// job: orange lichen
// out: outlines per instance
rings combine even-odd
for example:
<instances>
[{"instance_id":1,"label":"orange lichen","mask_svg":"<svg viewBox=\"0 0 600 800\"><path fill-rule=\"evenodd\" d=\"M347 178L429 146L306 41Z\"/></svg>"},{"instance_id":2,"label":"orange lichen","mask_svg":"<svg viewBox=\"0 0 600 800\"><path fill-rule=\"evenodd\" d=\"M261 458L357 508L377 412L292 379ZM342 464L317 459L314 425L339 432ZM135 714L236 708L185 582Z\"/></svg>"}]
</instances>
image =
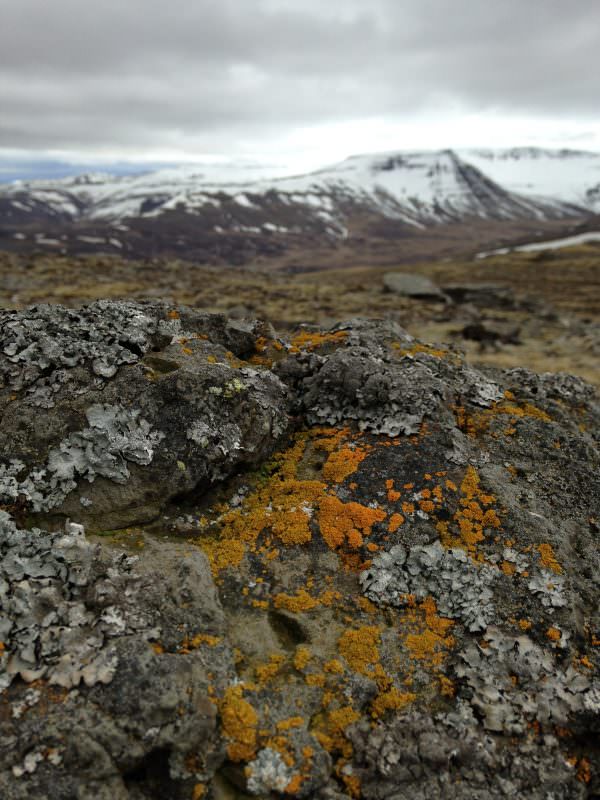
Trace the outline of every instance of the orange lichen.
<instances>
[{"instance_id":1,"label":"orange lichen","mask_svg":"<svg viewBox=\"0 0 600 800\"><path fill-rule=\"evenodd\" d=\"M278 731L286 731L295 728L302 727L305 721L303 717L300 716L297 716L286 719L277 722L276 727Z\"/></svg>"},{"instance_id":2,"label":"orange lichen","mask_svg":"<svg viewBox=\"0 0 600 800\"><path fill-rule=\"evenodd\" d=\"M325 344L340 344L347 338L348 334L346 331L340 331L328 333L301 331L292 338L291 343L290 353L297 353L303 350L311 352Z\"/></svg>"},{"instance_id":3,"label":"orange lichen","mask_svg":"<svg viewBox=\"0 0 600 800\"><path fill-rule=\"evenodd\" d=\"M579 761L576 776L577 780L583 783L590 783L591 779L591 765L588 759L582 757Z\"/></svg>"},{"instance_id":4,"label":"orange lichen","mask_svg":"<svg viewBox=\"0 0 600 800\"><path fill-rule=\"evenodd\" d=\"M342 674L344 671L344 667L342 663L337 659L333 659L329 661L324 663L323 666L324 671L329 673L336 674Z\"/></svg>"},{"instance_id":5,"label":"orange lichen","mask_svg":"<svg viewBox=\"0 0 600 800\"><path fill-rule=\"evenodd\" d=\"M274 474L247 497L240 509L223 508L219 538L206 537L197 542L207 554L213 573L217 575L223 569L239 566L247 549L255 550L260 533L268 531L287 546L306 544L312 537L310 523L314 507L325 492L326 485L318 481L304 481L297 478L298 465L304 454L307 436L298 436L294 445L274 458L273 465Z\"/></svg>"},{"instance_id":6,"label":"orange lichen","mask_svg":"<svg viewBox=\"0 0 600 800\"><path fill-rule=\"evenodd\" d=\"M293 664L296 670L300 671L304 669L312 658L312 655L310 649L304 646L300 645L296 649L293 661Z\"/></svg>"},{"instance_id":7,"label":"orange lichen","mask_svg":"<svg viewBox=\"0 0 600 800\"><path fill-rule=\"evenodd\" d=\"M386 481L387 498L390 503L394 503L398 501L401 496L401 492L394 489L394 480L390 479Z\"/></svg>"},{"instance_id":8,"label":"orange lichen","mask_svg":"<svg viewBox=\"0 0 600 800\"><path fill-rule=\"evenodd\" d=\"M331 453L323 468L322 473L325 480L337 483L341 483L350 475L356 472L360 464L366 457L369 450L357 447L347 446L335 452Z\"/></svg>"},{"instance_id":9,"label":"orange lichen","mask_svg":"<svg viewBox=\"0 0 600 800\"><path fill-rule=\"evenodd\" d=\"M342 780L345 785L348 794L353 798L360 798L362 793L361 784L360 778L356 775L343 773L341 775Z\"/></svg>"},{"instance_id":10,"label":"orange lichen","mask_svg":"<svg viewBox=\"0 0 600 800\"><path fill-rule=\"evenodd\" d=\"M456 688L453 682L446 676L439 674L438 679L440 687L440 692L443 696L451 698L455 696L456 692Z\"/></svg>"},{"instance_id":11,"label":"orange lichen","mask_svg":"<svg viewBox=\"0 0 600 800\"><path fill-rule=\"evenodd\" d=\"M227 749L227 753L230 760L235 762L248 761L254 758L257 748L257 735L258 715L254 709L243 697L243 689L241 685L227 687L223 700L219 705L223 734L229 742Z\"/></svg>"},{"instance_id":12,"label":"orange lichen","mask_svg":"<svg viewBox=\"0 0 600 800\"><path fill-rule=\"evenodd\" d=\"M547 629L546 634L547 638L555 642L560 640L562 635L560 630L555 627L551 627Z\"/></svg>"},{"instance_id":13,"label":"orange lichen","mask_svg":"<svg viewBox=\"0 0 600 800\"><path fill-rule=\"evenodd\" d=\"M509 397L505 396L505 400L495 403L489 408L469 416L465 408L461 406L454 406L454 410L458 427L467 433L469 437L474 438L487 432L494 417L501 416L509 416L510 427L503 432L507 435L513 435L516 430L515 426L518 419L529 418L536 419L547 423L552 422L551 417L544 411L529 403L518 403L514 401L514 396Z\"/></svg>"},{"instance_id":14,"label":"orange lichen","mask_svg":"<svg viewBox=\"0 0 600 800\"><path fill-rule=\"evenodd\" d=\"M262 686L272 680L278 673L285 660L285 656L278 654L273 654L269 657L269 661L265 664L255 667L255 673L257 682Z\"/></svg>"},{"instance_id":15,"label":"orange lichen","mask_svg":"<svg viewBox=\"0 0 600 800\"><path fill-rule=\"evenodd\" d=\"M334 550L346 545L351 549L358 549L363 543L363 537L370 536L374 523L383 521L386 517L386 513L380 509L372 508L354 502L342 503L336 496L324 496L319 503L319 523L322 536L330 548Z\"/></svg>"},{"instance_id":16,"label":"orange lichen","mask_svg":"<svg viewBox=\"0 0 600 800\"><path fill-rule=\"evenodd\" d=\"M298 773L292 777L292 778L286 786L284 790L285 794L296 794L300 789L303 783L306 779L306 777L299 773Z\"/></svg>"},{"instance_id":17,"label":"orange lichen","mask_svg":"<svg viewBox=\"0 0 600 800\"><path fill-rule=\"evenodd\" d=\"M191 637L185 636L178 651L181 654L188 654L199 647L204 644L210 647L214 647L221 642L221 638L207 634L201 633Z\"/></svg>"},{"instance_id":18,"label":"orange lichen","mask_svg":"<svg viewBox=\"0 0 600 800\"><path fill-rule=\"evenodd\" d=\"M453 647L455 643L454 637L448 634L454 624L452 620L438 616L436 602L430 597L424 600L418 607L424 619L415 618L414 623L417 628L417 632L407 634L404 640L405 645L411 658L431 667L440 667L447 655L447 651Z\"/></svg>"},{"instance_id":19,"label":"orange lichen","mask_svg":"<svg viewBox=\"0 0 600 800\"><path fill-rule=\"evenodd\" d=\"M201 800L205 796L206 790L206 786L201 783L197 783L193 789L192 796L192 800Z\"/></svg>"},{"instance_id":20,"label":"orange lichen","mask_svg":"<svg viewBox=\"0 0 600 800\"><path fill-rule=\"evenodd\" d=\"M488 527L499 528L501 523L496 511L490 508L484 508L495 502L495 497L484 493L481 489L479 476L475 468L469 464L460 487L461 497L459 503L460 507L453 516L453 521L458 525L458 535L450 531L450 521L439 521L436 526L443 545L448 548L455 547L464 549L473 556L478 543L484 539L484 528Z\"/></svg>"},{"instance_id":21,"label":"orange lichen","mask_svg":"<svg viewBox=\"0 0 600 800\"><path fill-rule=\"evenodd\" d=\"M377 613L377 608L374 603L373 603L365 597L361 595L360 597L356 598L356 601L361 610L368 614L372 615Z\"/></svg>"},{"instance_id":22,"label":"orange lichen","mask_svg":"<svg viewBox=\"0 0 600 800\"><path fill-rule=\"evenodd\" d=\"M395 533L399 528L406 521L402 514L396 513L391 516L389 521L388 528L389 533Z\"/></svg>"},{"instance_id":23,"label":"orange lichen","mask_svg":"<svg viewBox=\"0 0 600 800\"><path fill-rule=\"evenodd\" d=\"M530 630L532 626L532 622L528 620L524 619L519 619L518 624L521 630L525 631Z\"/></svg>"},{"instance_id":24,"label":"orange lichen","mask_svg":"<svg viewBox=\"0 0 600 800\"><path fill-rule=\"evenodd\" d=\"M421 353L432 356L439 359L443 358L448 354L448 350L441 348L435 348L430 345L420 343L416 343L408 348L404 348L399 342L392 342L391 346L397 353L400 357L411 356Z\"/></svg>"},{"instance_id":25,"label":"orange lichen","mask_svg":"<svg viewBox=\"0 0 600 800\"><path fill-rule=\"evenodd\" d=\"M393 687L387 691L380 692L371 704L371 715L375 718L381 717L389 710L398 711L415 700L417 696L413 693L399 691L397 688Z\"/></svg>"},{"instance_id":26,"label":"orange lichen","mask_svg":"<svg viewBox=\"0 0 600 800\"><path fill-rule=\"evenodd\" d=\"M557 574L561 574L563 570L561 566L557 560L551 545L547 543L543 543L537 546L540 557L540 561L543 566Z\"/></svg>"},{"instance_id":27,"label":"orange lichen","mask_svg":"<svg viewBox=\"0 0 600 800\"><path fill-rule=\"evenodd\" d=\"M281 608L294 613L298 613L312 610L320 605L319 600L311 596L306 590L301 588L295 595L290 595L283 593L275 595L274 600L274 604L275 608Z\"/></svg>"},{"instance_id":28,"label":"orange lichen","mask_svg":"<svg viewBox=\"0 0 600 800\"><path fill-rule=\"evenodd\" d=\"M360 714L350 706L345 706L328 712L323 729L315 731L315 737L326 750L331 753L337 752L346 758L350 757L352 753L352 746L345 735L347 727L360 719Z\"/></svg>"},{"instance_id":29,"label":"orange lichen","mask_svg":"<svg viewBox=\"0 0 600 800\"><path fill-rule=\"evenodd\" d=\"M373 675L374 667L379 661L379 652L378 647L381 632L378 626L363 626L362 627L345 631L341 636L338 642L338 649L340 654L345 660L353 671L369 676Z\"/></svg>"}]
</instances>

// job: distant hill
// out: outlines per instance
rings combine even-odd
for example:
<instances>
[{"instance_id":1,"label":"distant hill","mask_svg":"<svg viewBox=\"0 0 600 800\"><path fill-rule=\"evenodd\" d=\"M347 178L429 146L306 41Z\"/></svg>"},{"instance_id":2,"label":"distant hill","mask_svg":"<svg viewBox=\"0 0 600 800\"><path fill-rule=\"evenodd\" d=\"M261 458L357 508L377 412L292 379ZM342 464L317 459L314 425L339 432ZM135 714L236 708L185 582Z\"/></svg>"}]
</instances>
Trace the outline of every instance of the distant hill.
<instances>
[{"instance_id":1,"label":"distant hill","mask_svg":"<svg viewBox=\"0 0 600 800\"><path fill-rule=\"evenodd\" d=\"M519 223L519 233L542 226L582 219L600 210L600 154L576 151L520 148L508 150L401 152L355 156L326 168L299 176L275 177L247 163L171 168L134 176L117 176L95 173L55 180L27 181L0 184L0 248L21 250L33 247L59 253L112 252L130 256L169 255L240 263L255 255L274 255L299 244L333 245L355 237L395 238L437 235L436 228L467 224L474 226L505 224Z\"/></svg>"}]
</instances>

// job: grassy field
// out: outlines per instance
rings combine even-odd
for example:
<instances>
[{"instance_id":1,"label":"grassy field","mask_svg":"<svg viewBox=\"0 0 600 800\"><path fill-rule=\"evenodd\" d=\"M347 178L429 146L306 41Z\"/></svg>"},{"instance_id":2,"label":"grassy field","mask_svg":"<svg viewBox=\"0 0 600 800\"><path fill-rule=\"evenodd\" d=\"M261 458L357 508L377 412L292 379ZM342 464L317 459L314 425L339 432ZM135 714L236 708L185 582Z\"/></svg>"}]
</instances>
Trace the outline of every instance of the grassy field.
<instances>
[{"instance_id":1,"label":"grassy field","mask_svg":"<svg viewBox=\"0 0 600 800\"><path fill-rule=\"evenodd\" d=\"M358 316L393 318L415 335L433 341L453 341L461 344L471 361L506 366L526 366L541 371L566 371L580 374L600 386L600 246L591 244L568 249L538 253L517 253L485 259L446 259L396 267L399 271L425 274L439 285L492 283L511 288L519 299L527 296L534 301L528 308L475 310L460 305L412 300L384 291L383 274L394 269L393 263L382 266L354 264L343 269L338 267L293 273L257 264L244 268L204 266L176 260L124 261L108 256L65 258L53 256L26 257L0 253L0 306L14 308L45 302L77 306L99 298L163 298L209 310L267 318L279 329L288 329L305 322L326 327L340 320ZM461 331L474 318L519 328L520 344L486 347L462 337Z\"/></svg>"}]
</instances>

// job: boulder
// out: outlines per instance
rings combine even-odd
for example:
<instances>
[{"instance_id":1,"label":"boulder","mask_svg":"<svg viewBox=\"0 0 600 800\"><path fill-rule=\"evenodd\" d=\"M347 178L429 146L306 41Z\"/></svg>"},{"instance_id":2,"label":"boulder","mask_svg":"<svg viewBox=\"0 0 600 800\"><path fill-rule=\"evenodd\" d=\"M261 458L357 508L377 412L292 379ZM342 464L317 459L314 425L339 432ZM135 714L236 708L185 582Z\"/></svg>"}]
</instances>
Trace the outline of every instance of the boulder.
<instances>
[{"instance_id":1,"label":"boulder","mask_svg":"<svg viewBox=\"0 0 600 800\"><path fill-rule=\"evenodd\" d=\"M572 375L471 368L451 346L420 343L391 321L351 320L326 331L304 328L284 340L263 327L167 306L105 303L79 310L33 309L4 316L3 407L15 443L3 438L0 531L0 793L3 798L188 798L279 797L343 800L350 798L589 798L600 794L600 761L596 744L600 726L600 408L594 388ZM70 455L72 487L56 505L43 505L61 453ZM191 473L184 482L173 482L166 466L182 462ZM135 508L135 526L110 531ZM107 524L89 511L102 502Z\"/></svg>"},{"instance_id":2,"label":"boulder","mask_svg":"<svg viewBox=\"0 0 600 800\"><path fill-rule=\"evenodd\" d=\"M384 289L388 292L398 294L403 296L421 299L442 300L446 299L441 289L434 284L431 280L422 275L399 272L384 273L383 280Z\"/></svg>"},{"instance_id":3,"label":"boulder","mask_svg":"<svg viewBox=\"0 0 600 800\"><path fill-rule=\"evenodd\" d=\"M468 283L466 284L447 284L442 287L443 292L454 302L458 304L469 304L481 308L492 308L514 310L518 305L512 288L492 283Z\"/></svg>"}]
</instances>

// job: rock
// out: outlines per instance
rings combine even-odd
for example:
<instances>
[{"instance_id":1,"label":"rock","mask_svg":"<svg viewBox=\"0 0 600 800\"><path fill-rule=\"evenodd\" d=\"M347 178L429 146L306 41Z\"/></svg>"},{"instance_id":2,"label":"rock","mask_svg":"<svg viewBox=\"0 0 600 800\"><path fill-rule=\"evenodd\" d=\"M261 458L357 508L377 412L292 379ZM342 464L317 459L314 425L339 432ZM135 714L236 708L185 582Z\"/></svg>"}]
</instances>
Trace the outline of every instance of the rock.
<instances>
[{"instance_id":1,"label":"rock","mask_svg":"<svg viewBox=\"0 0 600 800\"><path fill-rule=\"evenodd\" d=\"M484 321L474 322L467 325L461 330L461 334L464 339L480 342L482 349L485 349L490 346L495 347L500 344L506 344L517 345L521 343L520 336L520 327L509 322L485 320Z\"/></svg>"},{"instance_id":2,"label":"rock","mask_svg":"<svg viewBox=\"0 0 600 800\"><path fill-rule=\"evenodd\" d=\"M511 310L519 307L511 287L490 283L474 283L472 284L447 284L442 287L442 291L454 302L461 305L468 304L481 308L491 308Z\"/></svg>"},{"instance_id":3,"label":"rock","mask_svg":"<svg viewBox=\"0 0 600 800\"><path fill-rule=\"evenodd\" d=\"M179 311L160 304L108 303L99 302L80 312L47 306L20 313L2 312L0 325L3 346L0 355L2 427L0 434L0 503L22 496L29 501L33 512L76 518L93 527L115 528L152 520L171 498L222 479L242 465L258 465L272 451L288 427L285 388L271 372L259 371L238 359L253 352L262 331L260 322L249 324L189 310Z\"/></svg>"},{"instance_id":4,"label":"rock","mask_svg":"<svg viewBox=\"0 0 600 800\"><path fill-rule=\"evenodd\" d=\"M350 320L324 332L302 327L288 341L257 325L237 322L156 304L107 304L82 310L34 309L2 318L18 341L2 363L4 413L14 440L14 456L5 431L0 524L0 790L2 798L188 798L277 797L347 800L351 798L587 798L600 794L600 668L598 605L600 594L600 407L594 389L576 376L471 368L451 346L420 343L391 321ZM73 471L74 489L55 507L39 505L62 454L103 472ZM110 521L112 501L116 520L137 508L137 526L98 537L92 506L101 502ZM205 466L184 431L210 413L212 437L204 447ZM160 459L193 463L193 478L178 485L156 469ZM138 494L151 493L153 524L143 525ZM248 391L213 393L242 375ZM227 446L233 423L241 430L241 453ZM94 373L94 358L114 367L112 376ZM69 504L83 485L93 504ZM43 397L46 417L38 432L33 424ZM165 421L165 408L178 417L180 430Z\"/></svg>"},{"instance_id":5,"label":"rock","mask_svg":"<svg viewBox=\"0 0 600 800\"><path fill-rule=\"evenodd\" d=\"M404 296L422 299L444 300L446 299L442 291L429 279L422 275L399 272L390 272L383 275L383 284L386 291Z\"/></svg>"}]
</instances>

